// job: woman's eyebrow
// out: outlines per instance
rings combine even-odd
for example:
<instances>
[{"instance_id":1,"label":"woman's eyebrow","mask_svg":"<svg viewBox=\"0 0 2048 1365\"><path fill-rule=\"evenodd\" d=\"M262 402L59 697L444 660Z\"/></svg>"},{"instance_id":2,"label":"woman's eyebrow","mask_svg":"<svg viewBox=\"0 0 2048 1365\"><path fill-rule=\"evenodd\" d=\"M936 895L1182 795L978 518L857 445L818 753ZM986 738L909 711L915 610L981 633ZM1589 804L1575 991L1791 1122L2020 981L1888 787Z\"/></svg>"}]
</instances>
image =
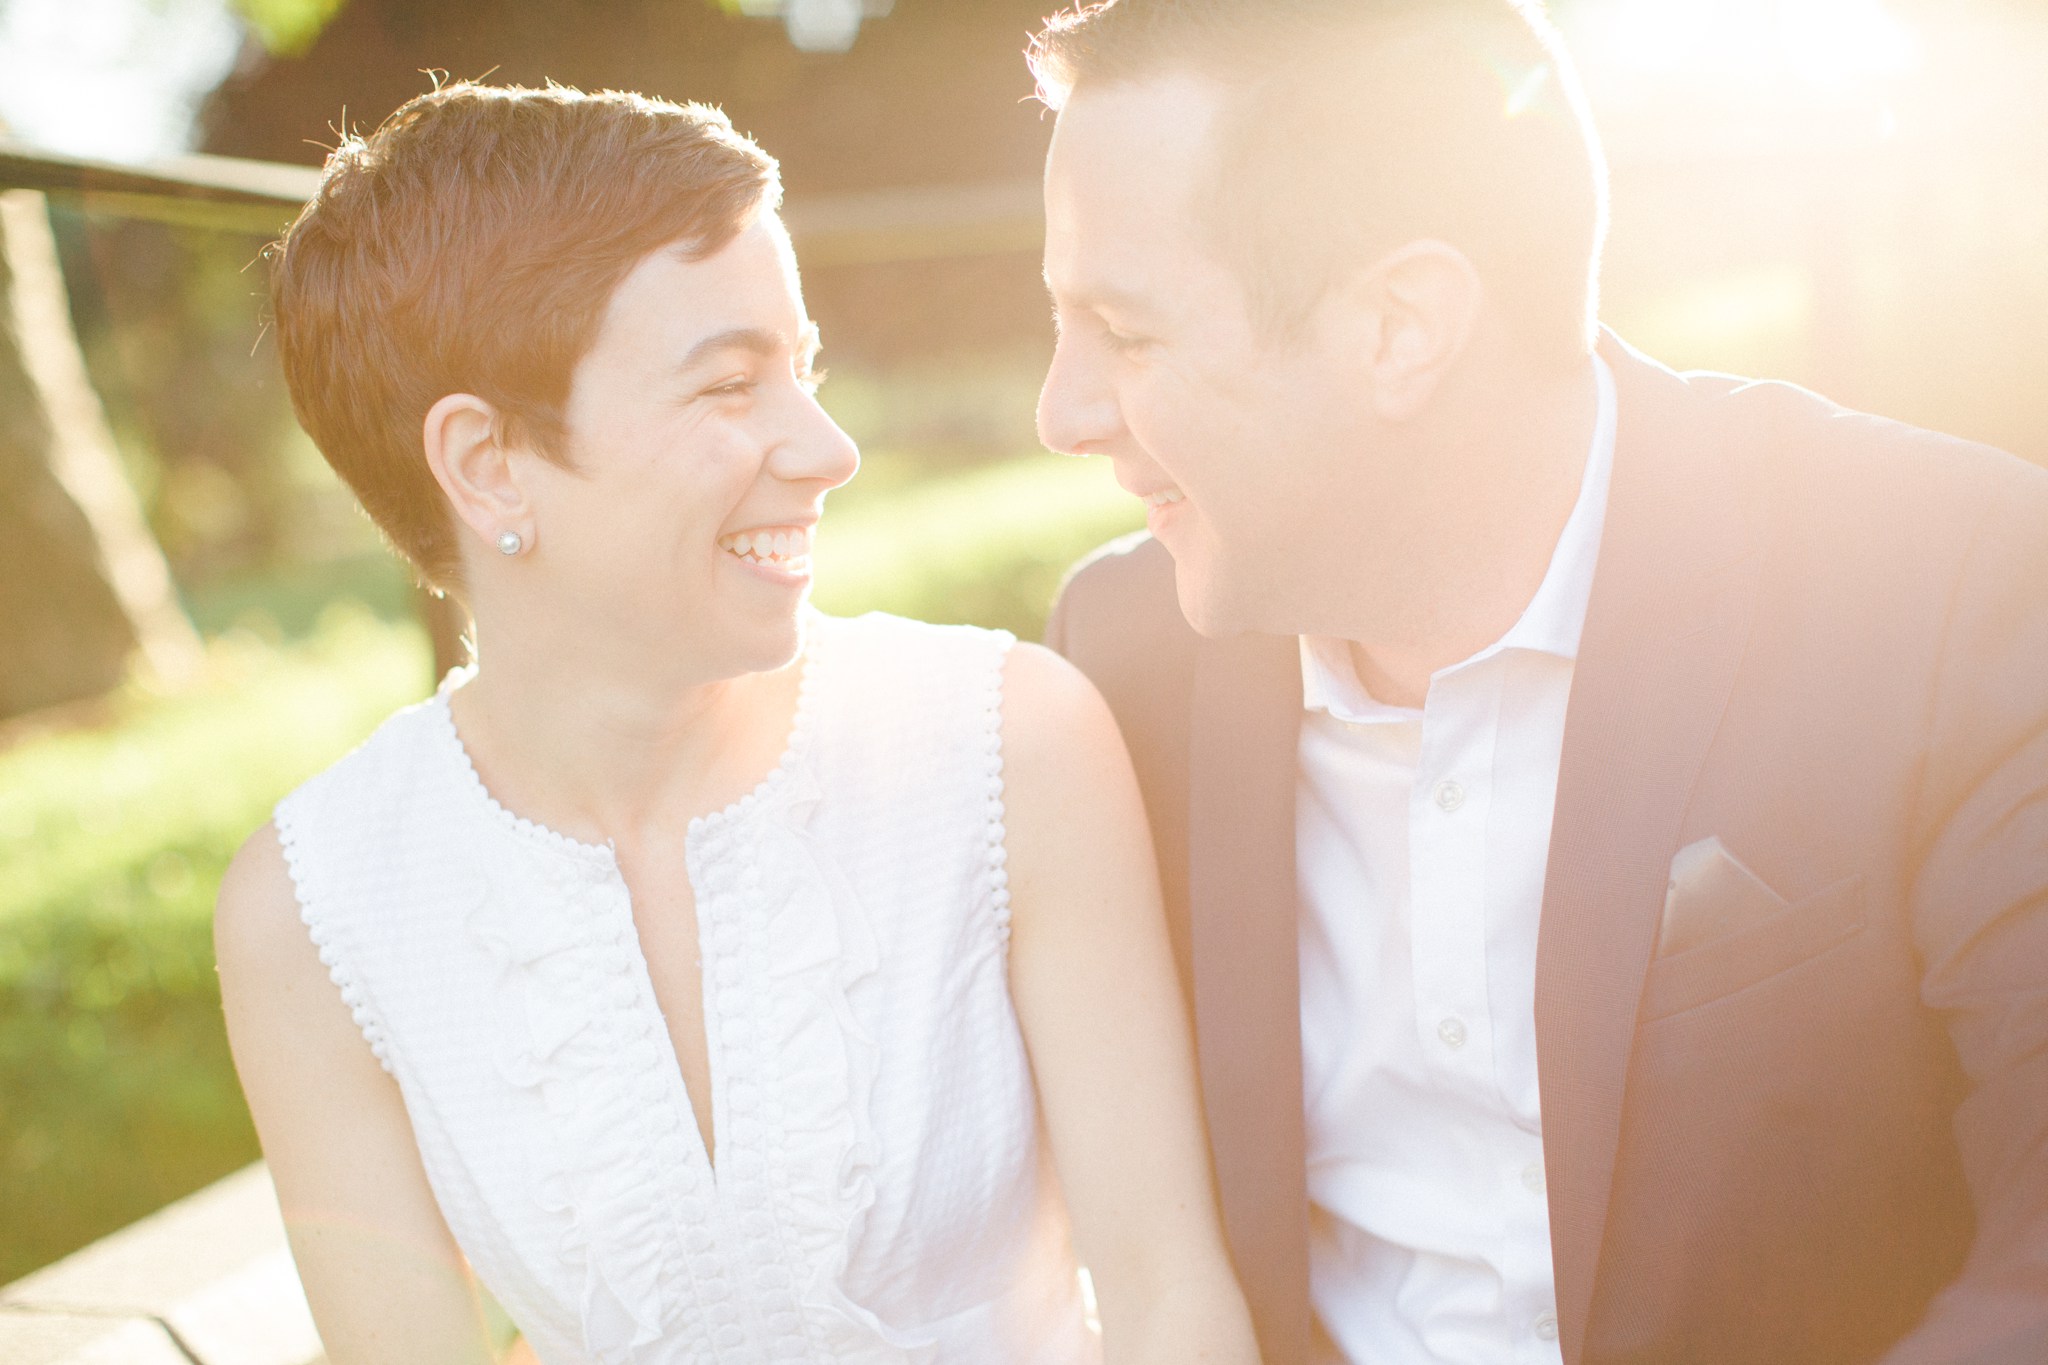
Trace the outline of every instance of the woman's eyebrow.
<instances>
[{"instance_id":1,"label":"woman's eyebrow","mask_svg":"<svg viewBox=\"0 0 2048 1365\"><path fill-rule=\"evenodd\" d=\"M780 332L757 328L735 328L717 333L696 343L683 359L678 368L684 371L694 368L716 354L728 350L738 350L763 357L779 354L788 348L788 342ZM823 342L817 324L806 322L799 331L794 349L807 365L814 359Z\"/></svg>"},{"instance_id":2,"label":"woman's eyebrow","mask_svg":"<svg viewBox=\"0 0 2048 1365\"><path fill-rule=\"evenodd\" d=\"M776 354L786 348L786 339L774 332L757 328L736 328L717 333L696 343L684 357L679 368L685 370L692 369L721 351L738 350L765 357Z\"/></svg>"}]
</instances>

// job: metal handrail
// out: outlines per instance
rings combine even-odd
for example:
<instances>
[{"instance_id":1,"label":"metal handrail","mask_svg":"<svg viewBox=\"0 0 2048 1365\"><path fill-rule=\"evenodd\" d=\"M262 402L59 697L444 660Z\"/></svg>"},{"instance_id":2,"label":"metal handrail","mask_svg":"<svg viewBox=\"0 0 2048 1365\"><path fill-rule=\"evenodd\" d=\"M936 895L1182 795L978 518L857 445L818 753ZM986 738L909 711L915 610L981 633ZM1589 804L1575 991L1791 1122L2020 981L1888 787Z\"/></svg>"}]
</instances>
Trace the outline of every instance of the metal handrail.
<instances>
[{"instance_id":1,"label":"metal handrail","mask_svg":"<svg viewBox=\"0 0 2048 1365\"><path fill-rule=\"evenodd\" d=\"M237 158L197 154L168 159L143 167L51 153L0 137L0 188L41 190L54 201L89 213L269 235L279 232L318 187L320 172L314 168Z\"/></svg>"},{"instance_id":2,"label":"metal handrail","mask_svg":"<svg viewBox=\"0 0 2048 1365\"><path fill-rule=\"evenodd\" d=\"M0 137L0 190L16 188L40 190L56 202L92 214L267 235L278 233L319 186L318 168L196 153L138 167L46 152ZM1037 181L1022 179L911 187L794 198L783 215L811 264L855 264L1036 251L1042 222Z\"/></svg>"}]
</instances>

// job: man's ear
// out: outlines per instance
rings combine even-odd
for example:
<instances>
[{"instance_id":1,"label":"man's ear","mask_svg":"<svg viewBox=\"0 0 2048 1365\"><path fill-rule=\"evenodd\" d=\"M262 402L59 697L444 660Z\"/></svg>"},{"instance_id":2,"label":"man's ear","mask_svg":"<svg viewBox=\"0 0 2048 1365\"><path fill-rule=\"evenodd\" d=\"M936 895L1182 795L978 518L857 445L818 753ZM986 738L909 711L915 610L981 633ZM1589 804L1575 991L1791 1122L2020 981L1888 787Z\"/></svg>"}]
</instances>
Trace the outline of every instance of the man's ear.
<instances>
[{"instance_id":1,"label":"man's ear","mask_svg":"<svg viewBox=\"0 0 2048 1365\"><path fill-rule=\"evenodd\" d=\"M1375 407L1382 418L1397 422L1413 419L1424 409L1465 349L1477 325L1484 302L1484 288L1474 267L1463 253L1441 241L1423 238L1396 249L1345 284L1353 316L1365 324L1358 337Z\"/></svg>"},{"instance_id":2,"label":"man's ear","mask_svg":"<svg viewBox=\"0 0 2048 1365\"><path fill-rule=\"evenodd\" d=\"M444 396L429 409L422 431L428 465L459 520L494 550L505 532L517 533L523 546L531 547L535 539L533 511L517 477L513 453L504 442L504 424L493 405L471 394L457 393Z\"/></svg>"}]
</instances>

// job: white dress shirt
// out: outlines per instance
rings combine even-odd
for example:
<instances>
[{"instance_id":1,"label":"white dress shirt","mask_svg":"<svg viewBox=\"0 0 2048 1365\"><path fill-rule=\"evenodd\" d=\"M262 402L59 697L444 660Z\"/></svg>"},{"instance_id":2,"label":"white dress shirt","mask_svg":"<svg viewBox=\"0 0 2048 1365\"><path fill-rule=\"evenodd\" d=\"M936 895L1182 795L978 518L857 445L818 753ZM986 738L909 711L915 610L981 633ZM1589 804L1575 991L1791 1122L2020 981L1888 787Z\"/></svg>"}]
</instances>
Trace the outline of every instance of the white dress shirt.
<instances>
[{"instance_id":1,"label":"white dress shirt","mask_svg":"<svg viewBox=\"0 0 2048 1365\"><path fill-rule=\"evenodd\" d=\"M1616 422L1612 374L1596 356L1598 419L1577 499L1541 585L1517 624L1495 644L1432 677L1421 709L1386 706L1365 693L1344 640L1301 640L1306 712L1299 750L1297 845L1301 904L1301 998L1311 1231L1311 1288L1322 1360L1374 1365L1560 1362L1543 1160L1534 1016L1537 933L1569 692L1605 515Z\"/></svg>"}]
</instances>

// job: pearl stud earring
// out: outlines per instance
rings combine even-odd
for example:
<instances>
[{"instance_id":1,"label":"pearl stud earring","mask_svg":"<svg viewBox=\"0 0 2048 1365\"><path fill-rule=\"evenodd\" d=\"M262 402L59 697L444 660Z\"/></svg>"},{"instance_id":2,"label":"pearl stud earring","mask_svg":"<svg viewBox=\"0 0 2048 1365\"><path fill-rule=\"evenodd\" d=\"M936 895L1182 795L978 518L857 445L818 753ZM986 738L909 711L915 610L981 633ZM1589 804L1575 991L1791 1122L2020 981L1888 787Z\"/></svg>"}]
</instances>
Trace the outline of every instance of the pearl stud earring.
<instances>
[{"instance_id":1,"label":"pearl stud earring","mask_svg":"<svg viewBox=\"0 0 2048 1365\"><path fill-rule=\"evenodd\" d=\"M516 556L524 549L524 543L522 538L516 531L506 530L498 537L497 547L501 553L507 556Z\"/></svg>"}]
</instances>

